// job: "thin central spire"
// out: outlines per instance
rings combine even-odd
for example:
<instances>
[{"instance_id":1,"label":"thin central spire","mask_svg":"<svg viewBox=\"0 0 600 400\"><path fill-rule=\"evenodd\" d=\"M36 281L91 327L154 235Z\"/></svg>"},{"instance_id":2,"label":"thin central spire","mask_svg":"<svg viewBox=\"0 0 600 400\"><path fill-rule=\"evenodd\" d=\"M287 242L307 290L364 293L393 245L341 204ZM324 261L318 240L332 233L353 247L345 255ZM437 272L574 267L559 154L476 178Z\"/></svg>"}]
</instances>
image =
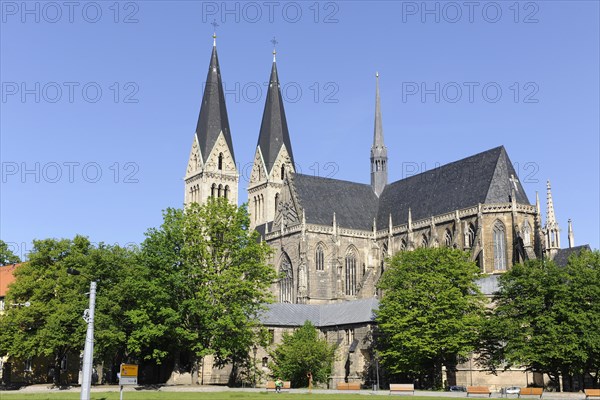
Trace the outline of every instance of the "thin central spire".
<instances>
[{"instance_id":1,"label":"thin central spire","mask_svg":"<svg viewBox=\"0 0 600 400\"><path fill-rule=\"evenodd\" d=\"M216 19L215 18L211 24L213 27L213 47L216 47L216 39L217 35L216 34L216 30L219 25L216 21Z\"/></svg>"},{"instance_id":2,"label":"thin central spire","mask_svg":"<svg viewBox=\"0 0 600 400\"><path fill-rule=\"evenodd\" d=\"M379 75L377 71L376 76L376 102L375 117L373 139L373 144L371 148L371 185L374 192L378 197L382 193L387 183L387 150L384 142L382 122L379 85Z\"/></svg>"}]
</instances>

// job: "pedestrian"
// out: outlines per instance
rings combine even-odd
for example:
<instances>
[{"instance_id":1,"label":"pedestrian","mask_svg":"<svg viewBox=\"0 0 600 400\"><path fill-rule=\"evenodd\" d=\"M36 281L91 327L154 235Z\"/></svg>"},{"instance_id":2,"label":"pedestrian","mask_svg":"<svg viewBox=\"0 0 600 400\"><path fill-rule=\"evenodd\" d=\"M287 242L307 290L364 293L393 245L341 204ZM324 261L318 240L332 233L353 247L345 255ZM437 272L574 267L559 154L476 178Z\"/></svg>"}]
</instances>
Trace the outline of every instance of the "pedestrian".
<instances>
[{"instance_id":1,"label":"pedestrian","mask_svg":"<svg viewBox=\"0 0 600 400\"><path fill-rule=\"evenodd\" d=\"M283 385L283 383L280 378L277 378L275 382L275 388L277 393L281 392L281 389Z\"/></svg>"}]
</instances>

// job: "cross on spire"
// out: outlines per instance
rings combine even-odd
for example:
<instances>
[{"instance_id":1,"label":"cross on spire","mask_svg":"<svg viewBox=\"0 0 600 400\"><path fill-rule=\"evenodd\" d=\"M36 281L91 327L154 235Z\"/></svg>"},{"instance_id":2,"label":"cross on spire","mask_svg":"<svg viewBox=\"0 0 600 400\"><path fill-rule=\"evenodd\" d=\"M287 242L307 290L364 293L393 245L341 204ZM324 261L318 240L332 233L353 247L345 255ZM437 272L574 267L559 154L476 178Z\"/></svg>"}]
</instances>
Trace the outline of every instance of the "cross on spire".
<instances>
[{"instance_id":1,"label":"cross on spire","mask_svg":"<svg viewBox=\"0 0 600 400\"><path fill-rule=\"evenodd\" d=\"M219 25L216 21L216 19L215 18L211 24L213 27L213 46L216 46L216 30Z\"/></svg>"},{"instance_id":2,"label":"cross on spire","mask_svg":"<svg viewBox=\"0 0 600 400\"><path fill-rule=\"evenodd\" d=\"M279 43L277 42L275 35L271 41L270 41L273 45L273 62L277 61L276 60L276 45Z\"/></svg>"},{"instance_id":3,"label":"cross on spire","mask_svg":"<svg viewBox=\"0 0 600 400\"><path fill-rule=\"evenodd\" d=\"M510 182L514 185L515 191L519 191L517 184L518 183L519 183L518 179L515 178L513 173L512 175L511 173L511 177L509 179Z\"/></svg>"}]
</instances>

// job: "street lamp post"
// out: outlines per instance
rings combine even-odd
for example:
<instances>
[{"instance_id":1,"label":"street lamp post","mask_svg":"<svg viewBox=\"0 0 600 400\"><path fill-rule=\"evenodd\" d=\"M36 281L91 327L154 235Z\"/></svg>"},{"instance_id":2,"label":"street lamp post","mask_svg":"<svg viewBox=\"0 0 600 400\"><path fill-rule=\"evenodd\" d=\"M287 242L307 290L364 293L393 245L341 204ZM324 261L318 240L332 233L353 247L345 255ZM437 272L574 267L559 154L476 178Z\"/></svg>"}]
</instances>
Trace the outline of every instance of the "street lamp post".
<instances>
[{"instance_id":1,"label":"street lamp post","mask_svg":"<svg viewBox=\"0 0 600 400\"><path fill-rule=\"evenodd\" d=\"M94 338L94 317L95 309L96 287L96 281L90 281L89 304L89 308L84 311L83 319L87 322L87 329L85 341L83 364L82 370L83 374L80 400L90 400L90 394L92 377ZM67 272L72 275L80 275L80 271L68 267Z\"/></svg>"}]
</instances>

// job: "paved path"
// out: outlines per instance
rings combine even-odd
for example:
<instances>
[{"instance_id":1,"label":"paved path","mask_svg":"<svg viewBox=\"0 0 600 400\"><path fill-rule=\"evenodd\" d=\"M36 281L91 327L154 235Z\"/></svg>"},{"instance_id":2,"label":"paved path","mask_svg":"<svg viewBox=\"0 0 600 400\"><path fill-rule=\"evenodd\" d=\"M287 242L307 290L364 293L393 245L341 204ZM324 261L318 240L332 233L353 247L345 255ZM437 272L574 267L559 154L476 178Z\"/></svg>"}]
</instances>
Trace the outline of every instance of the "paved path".
<instances>
[{"instance_id":1,"label":"paved path","mask_svg":"<svg viewBox=\"0 0 600 400\"><path fill-rule=\"evenodd\" d=\"M230 388L223 386L175 385L164 386L140 387L125 386L124 391L142 391L187 392L223 392L227 391L232 392L264 392L265 388ZM0 391L1 396L8 395L12 393L43 393L66 392L79 392L80 388L76 386L65 389L61 389L53 388L47 384L25 386L19 390L4 390ZM389 395L389 391L385 390L375 391L370 390L350 391L345 391L321 389L314 389L311 393L336 394L347 394L378 395ZM544 392L543 400L580 400L585 398L584 393L574 393L568 392L564 393ZM466 398L466 392L450 392L422 391L418 390L414 392L416 396L433 397ZM91 387L92 392L119 392L119 386L115 385L99 385ZM289 393L308 394L308 389L291 389ZM493 393L491 398L507 398L506 396L499 393ZM483 399L489 397L483 396L475 396L468 399ZM508 395L509 399L516 399L517 395ZM530 396L526 396L522 398L537 399L537 397ZM402 395L398 395L394 397L406 396L410 399L410 396Z\"/></svg>"}]
</instances>

